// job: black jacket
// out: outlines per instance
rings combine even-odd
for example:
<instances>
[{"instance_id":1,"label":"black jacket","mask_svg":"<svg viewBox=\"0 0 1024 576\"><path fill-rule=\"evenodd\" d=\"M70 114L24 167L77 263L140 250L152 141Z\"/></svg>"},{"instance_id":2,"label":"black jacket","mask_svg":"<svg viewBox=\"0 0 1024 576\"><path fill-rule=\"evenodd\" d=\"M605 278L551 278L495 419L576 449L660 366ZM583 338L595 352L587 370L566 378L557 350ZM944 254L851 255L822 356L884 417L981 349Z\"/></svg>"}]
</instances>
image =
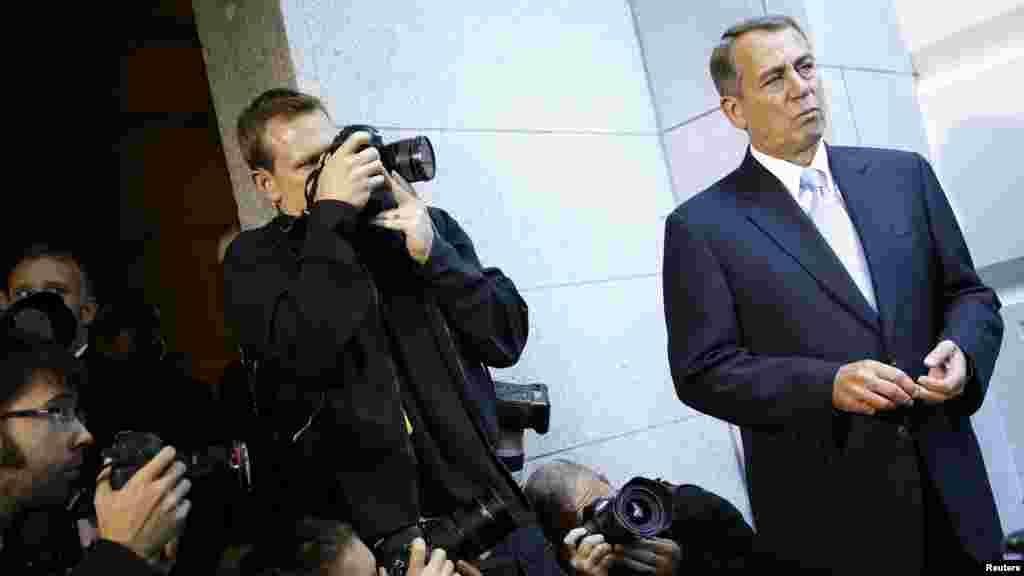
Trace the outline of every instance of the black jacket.
<instances>
[{"instance_id":1,"label":"black jacket","mask_svg":"<svg viewBox=\"0 0 1024 576\"><path fill-rule=\"evenodd\" d=\"M105 540L98 540L87 554L81 564L72 572L72 576L104 576L108 575L129 576L153 576L157 574L142 558L121 545Z\"/></svg>"},{"instance_id":2,"label":"black jacket","mask_svg":"<svg viewBox=\"0 0 1024 576\"><path fill-rule=\"evenodd\" d=\"M680 546L682 553L682 572L728 569L763 569L769 572L782 567L787 572L795 567L779 561L771 551L764 548L753 529L746 521L739 510L726 499L695 485L684 484L675 487L673 493L673 520L671 526L659 536L675 541ZM633 574L631 570L624 568L613 569L613 574Z\"/></svg>"},{"instance_id":3,"label":"black jacket","mask_svg":"<svg viewBox=\"0 0 1024 576\"><path fill-rule=\"evenodd\" d=\"M273 421L273 433L286 443L295 438L280 486L292 504L300 504L318 514L351 521L366 542L410 524L429 513L445 513L494 491L526 511L526 499L491 450L497 429L494 386L485 365L504 368L517 362L527 339L527 308L512 282L497 269L482 269L469 238L445 211L429 209L436 232L427 264L420 266L409 257L399 234L369 226L351 204L320 200L303 219L281 217L261 228L244 232L229 246L224 264L227 319L236 326L246 358L257 360L258 404ZM408 435L402 410L412 423L413 433Z\"/></svg>"}]
</instances>

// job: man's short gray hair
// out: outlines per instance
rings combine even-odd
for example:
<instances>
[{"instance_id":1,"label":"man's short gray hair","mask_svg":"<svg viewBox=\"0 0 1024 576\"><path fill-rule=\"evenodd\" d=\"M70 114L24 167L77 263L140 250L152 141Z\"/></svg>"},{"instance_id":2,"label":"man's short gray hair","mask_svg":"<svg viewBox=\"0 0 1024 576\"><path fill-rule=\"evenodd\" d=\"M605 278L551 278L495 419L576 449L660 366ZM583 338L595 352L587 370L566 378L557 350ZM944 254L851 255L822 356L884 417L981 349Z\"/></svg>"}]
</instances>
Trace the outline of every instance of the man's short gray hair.
<instances>
[{"instance_id":1,"label":"man's short gray hair","mask_svg":"<svg viewBox=\"0 0 1024 576\"><path fill-rule=\"evenodd\" d=\"M734 54L735 41L745 33L758 30L775 31L791 28L797 31L806 40L810 43L809 39L795 19L784 15L769 15L745 20L732 26L724 32L719 43L712 52L710 63L710 73L720 96L740 96L740 76L735 65Z\"/></svg>"},{"instance_id":2,"label":"man's short gray hair","mask_svg":"<svg viewBox=\"0 0 1024 576\"><path fill-rule=\"evenodd\" d=\"M577 483L582 479L594 479L610 484L605 476L587 467L565 459L556 459L542 465L531 473L524 487L524 491L533 506L544 533L549 541L558 545L564 536L559 529L559 519L562 511L574 508Z\"/></svg>"}]
</instances>

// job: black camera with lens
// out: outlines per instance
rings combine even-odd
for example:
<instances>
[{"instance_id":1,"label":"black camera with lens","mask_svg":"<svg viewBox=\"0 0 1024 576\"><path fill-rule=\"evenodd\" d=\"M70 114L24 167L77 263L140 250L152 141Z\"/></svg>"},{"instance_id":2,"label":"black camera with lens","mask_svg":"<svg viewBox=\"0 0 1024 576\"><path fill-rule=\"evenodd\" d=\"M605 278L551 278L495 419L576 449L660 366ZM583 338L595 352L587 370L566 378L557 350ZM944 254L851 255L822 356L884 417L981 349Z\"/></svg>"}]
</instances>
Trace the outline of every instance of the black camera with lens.
<instances>
[{"instance_id":1,"label":"black camera with lens","mask_svg":"<svg viewBox=\"0 0 1024 576\"><path fill-rule=\"evenodd\" d=\"M101 451L101 457L105 465L111 466L110 484L113 489L121 489L136 472L160 452L164 445L163 441L153 433L129 431L117 432L113 443ZM252 489L251 462L247 446L244 442L235 441L226 446L210 446L202 450L186 451L177 451L175 459L186 465L185 478L196 479L206 476L218 469L230 471L242 489L248 491Z\"/></svg>"},{"instance_id":2,"label":"black camera with lens","mask_svg":"<svg viewBox=\"0 0 1024 576\"><path fill-rule=\"evenodd\" d=\"M246 442L235 441L226 446L210 446L200 450L188 451L177 451L174 458L185 465L185 478L198 479L210 475L216 468L229 470L234 479L238 481L239 487L247 491L252 490L252 463ZM153 459L164 447L164 442L155 434L129 430L122 430L115 436L113 444L103 449L100 455L104 464L111 466L111 487L119 491L144 464Z\"/></svg>"},{"instance_id":3,"label":"black camera with lens","mask_svg":"<svg viewBox=\"0 0 1024 576\"><path fill-rule=\"evenodd\" d=\"M45 291L40 291L16 301L0 315L0 327L5 333L19 331L27 333L46 341L53 342L65 349L69 348L76 338L78 329L77 322L72 313L59 295Z\"/></svg>"},{"instance_id":4,"label":"black camera with lens","mask_svg":"<svg viewBox=\"0 0 1024 576\"><path fill-rule=\"evenodd\" d=\"M417 537L423 538L427 545L427 559L433 548L444 549L449 559L472 561L501 542L519 526L508 504L496 494L487 499L478 501L474 506L458 510L450 515L423 519L418 523L386 538L374 546L378 565L385 568L390 575L404 575L408 567L412 541Z\"/></svg>"},{"instance_id":5,"label":"black camera with lens","mask_svg":"<svg viewBox=\"0 0 1024 576\"><path fill-rule=\"evenodd\" d=\"M327 150L325 158L333 154L349 137L358 132L366 132L370 134L370 141L367 147L377 148L382 164L387 172L395 171L409 183L433 180L437 166L431 141L425 136L417 136L384 144L382 134L375 128L368 125L355 124L346 126L338 133ZM373 191L364 212L371 216L394 205L393 200L386 196L382 198L379 191ZM308 175L305 190L307 206L311 207L318 188L319 178L323 167L322 163Z\"/></svg>"},{"instance_id":6,"label":"black camera with lens","mask_svg":"<svg viewBox=\"0 0 1024 576\"><path fill-rule=\"evenodd\" d=\"M624 485L621 490L611 496L597 499L583 509L582 514L583 527L590 533L601 533L609 544L624 544L638 539L651 538L668 529L672 525L673 495L673 486L667 482L639 477L635 477Z\"/></svg>"}]
</instances>

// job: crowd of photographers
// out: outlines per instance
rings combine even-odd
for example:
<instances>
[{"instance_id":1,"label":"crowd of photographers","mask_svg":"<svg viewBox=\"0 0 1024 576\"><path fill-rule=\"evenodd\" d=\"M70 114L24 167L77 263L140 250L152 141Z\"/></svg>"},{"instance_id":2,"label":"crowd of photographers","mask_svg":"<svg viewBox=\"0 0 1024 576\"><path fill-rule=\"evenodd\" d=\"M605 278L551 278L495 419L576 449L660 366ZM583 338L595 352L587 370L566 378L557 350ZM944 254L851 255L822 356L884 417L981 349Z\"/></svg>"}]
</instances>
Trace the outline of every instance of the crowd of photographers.
<instances>
[{"instance_id":1,"label":"crowd of photographers","mask_svg":"<svg viewBox=\"0 0 1024 576\"><path fill-rule=\"evenodd\" d=\"M170 361L159 333L159 311L141 303L122 302L117 308L98 305L84 263L69 249L35 243L16 256L6 271L2 322L3 386L0 398L0 523L2 564L28 574L62 573L74 567L73 574L235 573L258 574L378 574L378 568L406 574L604 574L616 559L626 572L677 574L684 559L691 566L745 566L754 558L753 533L734 506L696 486L675 486L639 479L624 488L616 505L610 483L600 474L571 462L557 461L535 470L521 493L517 482L509 483L531 516L527 522L512 520L500 495L480 502L504 522L488 524L485 517L461 510L446 521L416 522L396 561L377 558L387 552L350 516L324 514L324 501L305 503L279 475L263 476L274 487L255 490L244 450L260 449L278 459L271 466L303 466L308 472L331 476L331 468L301 464L300 456L262 446L253 415L244 409L255 399L246 393L255 376L243 364L228 368L217 398ZM500 445L513 449L500 463L505 472L522 470L521 434L526 427L546 433L550 413L543 385L519 386L500 382L491 385L501 401L493 404L494 440L480 443L496 456ZM618 509L627 503L659 518L623 518ZM153 398L160 398L166 410L152 410ZM586 538L579 539L583 522L591 522ZM605 510L595 509L594 502L611 503ZM519 434L520 443L502 440ZM422 426L421 415L409 419ZM243 435L248 443L231 441Z\"/></svg>"}]
</instances>

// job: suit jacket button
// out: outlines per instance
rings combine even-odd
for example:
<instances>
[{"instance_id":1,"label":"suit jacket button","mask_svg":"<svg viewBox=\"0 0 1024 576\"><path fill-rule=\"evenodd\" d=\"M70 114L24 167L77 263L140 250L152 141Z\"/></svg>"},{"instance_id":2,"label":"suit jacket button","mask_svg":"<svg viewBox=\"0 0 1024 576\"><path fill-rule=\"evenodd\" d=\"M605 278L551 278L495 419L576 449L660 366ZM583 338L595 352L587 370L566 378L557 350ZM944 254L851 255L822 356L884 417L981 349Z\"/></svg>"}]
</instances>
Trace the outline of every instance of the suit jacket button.
<instances>
[{"instance_id":1,"label":"suit jacket button","mask_svg":"<svg viewBox=\"0 0 1024 576\"><path fill-rule=\"evenodd\" d=\"M897 433L900 438L905 439L910 439L910 433L908 427L902 424L897 427Z\"/></svg>"}]
</instances>

